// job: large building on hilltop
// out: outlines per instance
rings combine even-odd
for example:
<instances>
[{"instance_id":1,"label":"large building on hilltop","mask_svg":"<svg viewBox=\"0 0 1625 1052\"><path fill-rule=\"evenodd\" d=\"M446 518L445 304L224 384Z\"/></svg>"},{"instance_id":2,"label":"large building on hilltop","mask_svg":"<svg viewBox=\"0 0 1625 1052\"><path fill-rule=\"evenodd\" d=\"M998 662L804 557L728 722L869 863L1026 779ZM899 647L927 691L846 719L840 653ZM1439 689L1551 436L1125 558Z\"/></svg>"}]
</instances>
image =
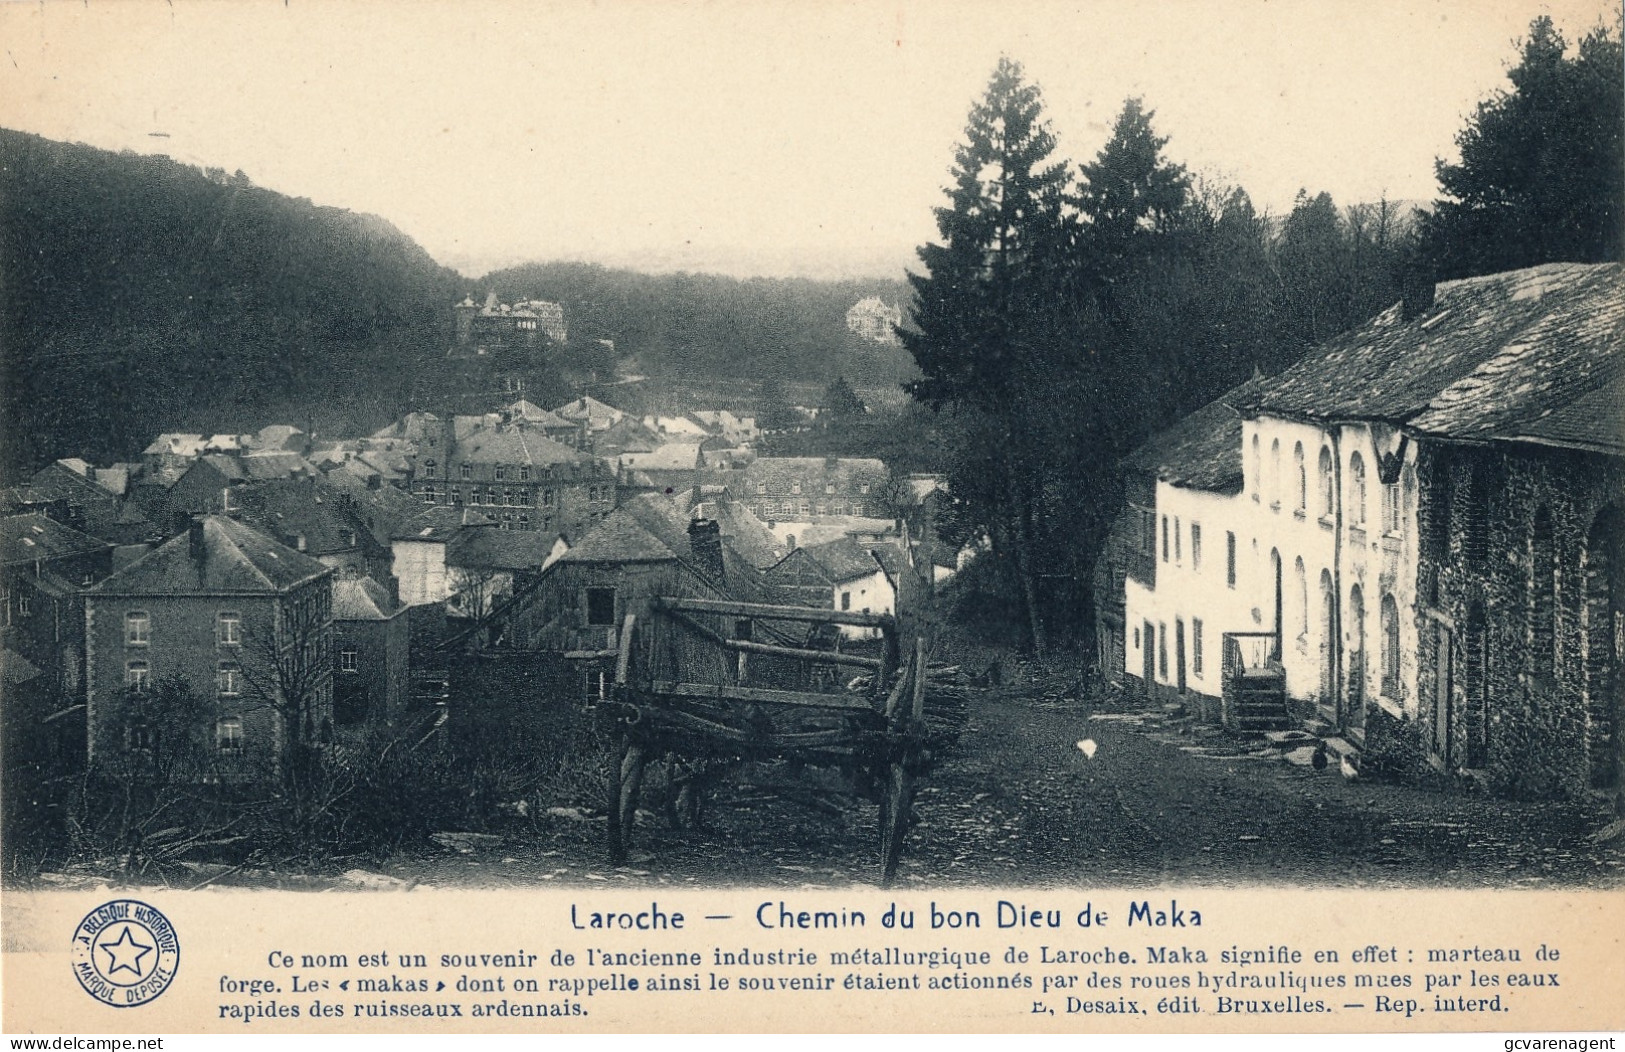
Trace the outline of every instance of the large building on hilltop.
<instances>
[{"instance_id":1,"label":"large building on hilltop","mask_svg":"<svg viewBox=\"0 0 1625 1052\"><path fill-rule=\"evenodd\" d=\"M901 343L894 328L902 323L901 305L887 305L874 295L858 301L847 311L846 322L848 330L864 339L883 344L896 345Z\"/></svg>"},{"instance_id":2,"label":"large building on hilltop","mask_svg":"<svg viewBox=\"0 0 1625 1052\"><path fill-rule=\"evenodd\" d=\"M490 292L481 306L468 297L454 307L455 319L456 353L463 355L484 355L498 349L514 347L537 347L548 341L562 345L568 341L568 331L562 306L548 301L521 301L511 305L498 302L495 292Z\"/></svg>"}]
</instances>

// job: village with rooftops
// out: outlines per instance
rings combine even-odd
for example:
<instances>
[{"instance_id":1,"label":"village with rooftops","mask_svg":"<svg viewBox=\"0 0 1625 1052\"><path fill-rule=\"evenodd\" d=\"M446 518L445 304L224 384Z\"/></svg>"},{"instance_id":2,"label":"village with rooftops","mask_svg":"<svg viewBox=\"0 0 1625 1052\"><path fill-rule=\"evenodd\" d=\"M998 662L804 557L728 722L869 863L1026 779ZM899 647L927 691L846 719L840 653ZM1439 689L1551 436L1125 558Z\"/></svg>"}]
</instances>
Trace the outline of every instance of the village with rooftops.
<instances>
[{"instance_id":1,"label":"village with rooftops","mask_svg":"<svg viewBox=\"0 0 1625 1052\"><path fill-rule=\"evenodd\" d=\"M1451 183L1432 206L1353 205L1304 194L1286 217L1258 215L1243 193L1202 201L1133 98L1080 186L1107 195L1122 152L1145 147L1152 193L1124 223L1098 201L1040 231L1036 203L996 243L962 251L975 217L938 209L944 245L925 245L909 282L773 285L686 274L658 279L562 264L500 273L484 287L442 271L413 296L317 322L314 293L282 323L253 322L273 352L213 351L228 304L171 332L199 371L125 370L139 340L97 358L119 384L83 401L73 340L54 336L25 375L1 534L6 880L84 887L106 880L295 887L564 882L953 883L1207 879L1462 886L1617 885L1625 871L1625 279L1618 236L1525 244L1483 218ZM349 222L222 175L105 154L92 159L139 181L167 171L202 197L224 192L312 223ZM1002 59L968 134L992 111L1038 119L1019 64ZM1548 23L1535 22L1523 60L1574 63ZM11 156L66 156L67 147L7 132ZM1220 262L1161 267L1200 235ZM1045 273L1031 245L1063 244L1067 264ZM142 430L147 420L225 422L226 429ZM407 252L370 226L366 252Z\"/></svg>"}]
</instances>

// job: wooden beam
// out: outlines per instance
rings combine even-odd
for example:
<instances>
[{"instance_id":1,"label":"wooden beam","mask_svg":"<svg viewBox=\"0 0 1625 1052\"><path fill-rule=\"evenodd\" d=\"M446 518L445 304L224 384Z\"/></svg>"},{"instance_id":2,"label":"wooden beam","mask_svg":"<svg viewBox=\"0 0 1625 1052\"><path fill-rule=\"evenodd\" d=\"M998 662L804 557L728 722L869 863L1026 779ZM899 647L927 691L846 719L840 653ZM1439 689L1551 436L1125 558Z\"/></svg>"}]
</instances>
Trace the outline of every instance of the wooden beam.
<instances>
[{"instance_id":1,"label":"wooden beam","mask_svg":"<svg viewBox=\"0 0 1625 1052\"><path fill-rule=\"evenodd\" d=\"M678 623L718 646L735 652L756 653L840 665L867 668L878 672L882 663L880 659L829 651L822 651L760 643L746 640L729 639L678 609L667 608L662 611Z\"/></svg>"},{"instance_id":2,"label":"wooden beam","mask_svg":"<svg viewBox=\"0 0 1625 1052\"><path fill-rule=\"evenodd\" d=\"M927 678L927 653L924 635L916 635L915 658L913 666L914 680L913 684L912 715L915 720L923 718Z\"/></svg>"},{"instance_id":3,"label":"wooden beam","mask_svg":"<svg viewBox=\"0 0 1625 1052\"><path fill-rule=\"evenodd\" d=\"M625 687L629 683L632 637L635 624L635 614L628 613L624 619L619 645L616 675L616 685Z\"/></svg>"},{"instance_id":4,"label":"wooden beam","mask_svg":"<svg viewBox=\"0 0 1625 1052\"><path fill-rule=\"evenodd\" d=\"M656 597L653 604L658 609L718 614L767 620L783 620L882 628L894 626L893 615L831 610L804 607L747 603L730 601L664 597Z\"/></svg>"},{"instance_id":5,"label":"wooden beam","mask_svg":"<svg viewBox=\"0 0 1625 1052\"><path fill-rule=\"evenodd\" d=\"M807 692L696 683L654 682L649 689L651 694L704 699L789 705L817 708L875 712L864 696L847 694L822 694Z\"/></svg>"}]
</instances>

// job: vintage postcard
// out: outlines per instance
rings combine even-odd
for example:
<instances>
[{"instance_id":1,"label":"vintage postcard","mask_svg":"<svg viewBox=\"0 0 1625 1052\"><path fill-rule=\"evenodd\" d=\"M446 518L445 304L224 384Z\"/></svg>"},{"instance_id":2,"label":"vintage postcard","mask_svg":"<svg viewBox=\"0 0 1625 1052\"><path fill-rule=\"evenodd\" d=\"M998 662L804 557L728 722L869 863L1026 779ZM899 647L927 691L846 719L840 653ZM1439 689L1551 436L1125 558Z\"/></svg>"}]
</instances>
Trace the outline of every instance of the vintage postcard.
<instances>
[{"instance_id":1,"label":"vintage postcard","mask_svg":"<svg viewBox=\"0 0 1625 1052\"><path fill-rule=\"evenodd\" d=\"M0 1026L9 1035L969 1031L1050 1034L1608 1034L1625 1028L1625 166L1620 9L1601 0L1058 2L148 2L0 4L1 551Z\"/></svg>"}]
</instances>

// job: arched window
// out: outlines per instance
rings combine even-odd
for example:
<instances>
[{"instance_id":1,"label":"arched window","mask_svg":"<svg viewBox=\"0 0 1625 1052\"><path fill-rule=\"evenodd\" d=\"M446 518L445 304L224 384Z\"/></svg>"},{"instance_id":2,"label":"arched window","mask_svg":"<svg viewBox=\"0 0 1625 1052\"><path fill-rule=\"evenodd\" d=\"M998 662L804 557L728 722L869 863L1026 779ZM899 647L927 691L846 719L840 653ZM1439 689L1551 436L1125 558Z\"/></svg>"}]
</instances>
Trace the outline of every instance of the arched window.
<instances>
[{"instance_id":1,"label":"arched window","mask_svg":"<svg viewBox=\"0 0 1625 1052\"><path fill-rule=\"evenodd\" d=\"M1301 512L1307 510L1307 475L1305 455L1302 443L1300 442L1294 445L1294 464L1296 484L1296 508Z\"/></svg>"},{"instance_id":2,"label":"arched window","mask_svg":"<svg viewBox=\"0 0 1625 1052\"><path fill-rule=\"evenodd\" d=\"M1351 454L1350 465L1350 509L1349 520L1352 527L1363 528L1366 522L1366 472L1363 459L1358 451Z\"/></svg>"},{"instance_id":3,"label":"arched window","mask_svg":"<svg viewBox=\"0 0 1625 1052\"><path fill-rule=\"evenodd\" d=\"M1298 557L1295 561L1294 569L1296 588L1298 623L1300 630L1300 636L1307 637L1309 630L1309 622L1308 597L1306 567L1302 558Z\"/></svg>"},{"instance_id":4,"label":"arched window","mask_svg":"<svg viewBox=\"0 0 1625 1052\"><path fill-rule=\"evenodd\" d=\"M1528 589L1529 647L1528 669L1531 674L1542 676L1552 675L1555 667L1556 617L1556 565L1552 517L1548 507L1542 506L1535 514L1530 537L1530 573Z\"/></svg>"},{"instance_id":5,"label":"arched window","mask_svg":"<svg viewBox=\"0 0 1625 1052\"><path fill-rule=\"evenodd\" d=\"M1269 498L1273 507L1279 507L1280 503L1280 443L1277 439L1272 441L1270 454L1271 458L1269 470Z\"/></svg>"},{"instance_id":6,"label":"arched window","mask_svg":"<svg viewBox=\"0 0 1625 1052\"><path fill-rule=\"evenodd\" d=\"M1318 461L1318 481L1320 497L1321 515L1330 520L1335 515L1335 490L1333 480L1333 459L1329 447L1322 446Z\"/></svg>"},{"instance_id":7,"label":"arched window","mask_svg":"<svg viewBox=\"0 0 1625 1052\"><path fill-rule=\"evenodd\" d=\"M1382 639L1382 692L1389 698L1398 699L1400 695L1400 638L1398 606L1392 594L1384 594L1381 601L1380 612Z\"/></svg>"}]
</instances>

